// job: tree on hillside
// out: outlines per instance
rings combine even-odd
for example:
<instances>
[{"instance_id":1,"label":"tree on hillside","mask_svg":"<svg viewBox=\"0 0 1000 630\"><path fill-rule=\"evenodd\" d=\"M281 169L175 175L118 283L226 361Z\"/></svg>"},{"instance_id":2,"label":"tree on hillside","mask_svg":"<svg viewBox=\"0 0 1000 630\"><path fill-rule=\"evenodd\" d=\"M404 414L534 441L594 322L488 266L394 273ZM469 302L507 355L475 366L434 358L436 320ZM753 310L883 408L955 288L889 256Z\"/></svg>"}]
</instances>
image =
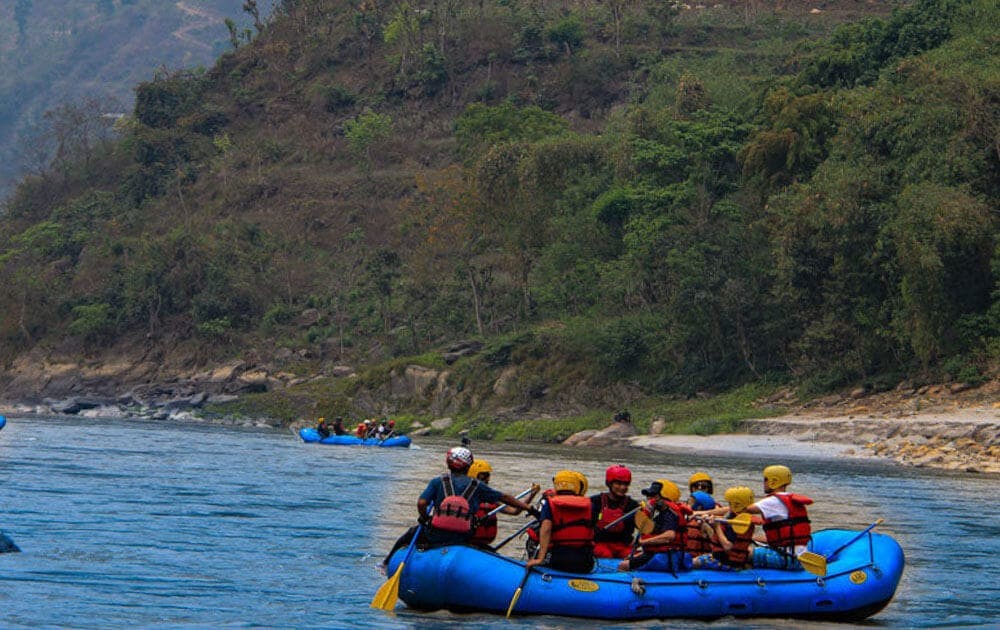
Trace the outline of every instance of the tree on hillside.
<instances>
[{"instance_id":1,"label":"tree on hillside","mask_svg":"<svg viewBox=\"0 0 1000 630\"><path fill-rule=\"evenodd\" d=\"M370 176L375 164L376 149L387 139L391 136L393 122L390 116L370 111L359 114L354 120L349 120L344 123L344 134L350 148L358 157L362 159L366 174Z\"/></svg>"}]
</instances>

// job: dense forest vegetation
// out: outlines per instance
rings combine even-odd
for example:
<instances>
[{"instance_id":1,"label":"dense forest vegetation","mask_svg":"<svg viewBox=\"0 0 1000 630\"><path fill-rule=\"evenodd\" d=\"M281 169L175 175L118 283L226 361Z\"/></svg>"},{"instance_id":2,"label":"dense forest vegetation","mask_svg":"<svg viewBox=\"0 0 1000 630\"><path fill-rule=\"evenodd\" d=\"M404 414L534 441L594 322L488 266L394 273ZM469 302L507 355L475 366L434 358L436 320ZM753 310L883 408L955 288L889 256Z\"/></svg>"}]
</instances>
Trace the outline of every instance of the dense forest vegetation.
<instances>
[{"instance_id":1,"label":"dense forest vegetation","mask_svg":"<svg viewBox=\"0 0 1000 630\"><path fill-rule=\"evenodd\" d=\"M159 350L208 362L293 348L302 361L365 363L419 355L474 336L485 342L484 364L532 363L594 385L625 382L651 393L689 393L768 378L791 380L812 393L859 382L880 389L904 379L944 375L969 382L985 378L1000 356L1000 249L1000 8L993 0L917 0L876 16L864 3L729 2L699 10L657 1L453 0L284 0L251 34L237 37L211 70L166 73L138 86L134 112L109 136L83 125L67 126L64 150L41 174L24 179L0 218L0 349L4 362L38 345L70 354Z\"/></svg>"},{"instance_id":2,"label":"dense forest vegetation","mask_svg":"<svg viewBox=\"0 0 1000 630\"><path fill-rule=\"evenodd\" d=\"M5 196L22 173L40 171L53 156L59 119L126 112L132 109L132 91L136 83L150 79L158 68L174 69L209 64L230 45L223 17L238 19L240 30L253 23L241 11L242 0L188 0L176 3L153 0L9 0L0 3L0 197Z\"/></svg>"}]
</instances>

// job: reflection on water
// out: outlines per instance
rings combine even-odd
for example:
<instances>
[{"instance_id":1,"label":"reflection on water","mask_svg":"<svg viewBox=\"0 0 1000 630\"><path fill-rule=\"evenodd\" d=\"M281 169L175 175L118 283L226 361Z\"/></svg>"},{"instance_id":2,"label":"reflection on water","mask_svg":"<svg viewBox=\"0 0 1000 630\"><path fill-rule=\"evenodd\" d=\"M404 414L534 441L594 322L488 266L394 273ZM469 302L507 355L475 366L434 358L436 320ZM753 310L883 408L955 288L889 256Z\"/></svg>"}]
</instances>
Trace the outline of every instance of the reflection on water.
<instances>
[{"instance_id":1,"label":"reflection on water","mask_svg":"<svg viewBox=\"0 0 1000 630\"><path fill-rule=\"evenodd\" d=\"M0 525L25 551L0 556L0 627L200 626L247 625L266 627L535 627L554 628L657 627L649 622L617 625L549 617L509 621L490 615L414 614L401 607L394 616L370 609L367 602L384 579L375 566L400 532L414 523L416 497L430 478L444 471L444 454L451 442L421 439L413 450L306 445L287 432L144 423L12 419L0 436ZM987 626L1000 616L999 519L989 519L997 478L906 469L880 463L786 458L762 459L604 449L596 451L506 443L472 443L474 453L491 461L494 485L514 495L536 481L546 488L555 470L574 467L589 476L592 493L601 490L605 466L623 462L632 468L636 489L664 476L684 486L689 475L699 469L713 475L717 495L730 485L747 485L760 492L760 471L765 464L784 462L794 470L794 490L817 500L811 510L814 526L862 528L880 517L887 521L881 530L898 538L907 554L908 565L894 603L868 624L890 626ZM670 622L669 627L803 627L801 622L770 620L749 622L723 619L712 623ZM526 521L520 516L501 518L500 540ZM513 556L524 546L517 540L504 549Z\"/></svg>"}]
</instances>

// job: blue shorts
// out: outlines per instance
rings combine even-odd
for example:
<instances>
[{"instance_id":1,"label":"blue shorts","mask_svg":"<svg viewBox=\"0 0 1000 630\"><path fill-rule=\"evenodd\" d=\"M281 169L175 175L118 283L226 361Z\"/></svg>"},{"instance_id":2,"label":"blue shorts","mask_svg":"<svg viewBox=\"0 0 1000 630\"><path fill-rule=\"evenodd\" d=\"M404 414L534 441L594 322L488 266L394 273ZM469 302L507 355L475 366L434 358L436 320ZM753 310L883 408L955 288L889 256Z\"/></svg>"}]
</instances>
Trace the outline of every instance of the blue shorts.
<instances>
[{"instance_id":1,"label":"blue shorts","mask_svg":"<svg viewBox=\"0 0 1000 630\"><path fill-rule=\"evenodd\" d=\"M649 558L639 566L634 566L633 570L637 569L645 571L666 572L677 572L690 570L692 566L692 559L689 553L683 552L676 551L651 554Z\"/></svg>"},{"instance_id":2,"label":"blue shorts","mask_svg":"<svg viewBox=\"0 0 1000 630\"><path fill-rule=\"evenodd\" d=\"M770 548L758 547L753 550L752 565L755 568L770 568L788 570L804 570L798 559Z\"/></svg>"}]
</instances>

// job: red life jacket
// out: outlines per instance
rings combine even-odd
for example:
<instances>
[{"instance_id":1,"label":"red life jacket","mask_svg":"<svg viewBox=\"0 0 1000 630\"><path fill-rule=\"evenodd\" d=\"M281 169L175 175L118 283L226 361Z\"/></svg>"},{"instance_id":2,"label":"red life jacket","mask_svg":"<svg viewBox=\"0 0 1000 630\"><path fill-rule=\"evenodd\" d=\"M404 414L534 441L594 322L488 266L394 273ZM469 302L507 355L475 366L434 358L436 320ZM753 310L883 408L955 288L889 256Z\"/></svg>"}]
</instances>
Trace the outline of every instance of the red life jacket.
<instances>
[{"instance_id":1,"label":"red life jacket","mask_svg":"<svg viewBox=\"0 0 1000 630\"><path fill-rule=\"evenodd\" d=\"M652 538L665 532L654 530L651 534L640 537L640 542L644 551L650 553L659 553L674 550L685 550L687 545L686 538L686 534L688 523L688 516L693 514L693 510L688 505L680 503L666 501L661 504L661 509L668 509L675 513L677 517L677 527L674 538L671 542L662 544L648 545L641 541ZM647 508L645 509L648 516L652 517Z\"/></svg>"},{"instance_id":2,"label":"red life jacket","mask_svg":"<svg viewBox=\"0 0 1000 630\"><path fill-rule=\"evenodd\" d=\"M747 531L737 535L730 524L723 524L724 531L726 536L732 544L732 548L727 552L715 541L713 541L713 555L725 564L735 568L744 568L750 565L751 547L755 527L751 524ZM731 511L725 518L730 520L737 515Z\"/></svg>"},{"instance_id":3,"label":"red life jacket","mask_svg":"<svg viewBox=\"0 0 1000 630\"><path fill-rule=\"evenodd\" d=\"M594 528L593 528L591 503L589 498L573 495L555 495L548 500L552 516L552 532L550 541L553 546L558 547L592 548L594 543Z\"/></svg>"},{"instance_id":4,"label":"red life jacket","mask_svg":"<svg viewBox=\"0 0 1000 630\"><path fill-rule=\"evenodd\" d=\"M356 436L363 439L365 437L367 430L366 426L363 423L358 425L355 432Z\"/></svg>"},{"instance_id":5,"label":"red life jacket","mask_svg":"<svg viewBox=\"0 0 1000 630\"><path fill-rule=\"evenodd\" d=\"M610 502L611 494L603 491L600 495L600 508L595 526L595 538L599 541L617 541L626 542L629 535L629 519L623 520L606 530L605 526L617 520L625 514L630 502L628 497L623 498L616 507Z\"/></svg>"},{"instance_id":6,"label":"red life jacket","mask_svg":"<svg viewBox=\"0 0 1000 630\"><path fill-rule=\"evenodd\" d=\"M490 503L481 503L475 517L475 527L470 543L483 546L488 545L494 541L497 535L498 529L498 521L496 515L488 516L489 512L496 508L500 504Z\"/></svg>"},{"instance_id":7,"label":"red life jacket","mask_svg":"<svg viewBox=\"0 0 1000 630\"><path fill-rule=\"evenodd\" d=\"M807 545L811 536L810 522L805 506L813 503L812 499L803 495L788 493L773 493L772 495L780 500L786 507L788 511L788 518L780 520L764 522L763 527L769 546L776 549L792 550L797 545Z\"/></svg>"},{"instance_id":8,"label":"red life jacket","mask_svg":"<svg viewBox=\"0 0 1000 630\"><path fill-rule=\"evenodd\" d=\"M472 514L468 499L472 496L479 484L478 479L472 479L462 495L455 495L450 473L441 476L446 496L439 506L435 506L435 513L431 521L431 526L439 530L460 533L469 534L472 530Z\"/></svg>"}]
</instances>

